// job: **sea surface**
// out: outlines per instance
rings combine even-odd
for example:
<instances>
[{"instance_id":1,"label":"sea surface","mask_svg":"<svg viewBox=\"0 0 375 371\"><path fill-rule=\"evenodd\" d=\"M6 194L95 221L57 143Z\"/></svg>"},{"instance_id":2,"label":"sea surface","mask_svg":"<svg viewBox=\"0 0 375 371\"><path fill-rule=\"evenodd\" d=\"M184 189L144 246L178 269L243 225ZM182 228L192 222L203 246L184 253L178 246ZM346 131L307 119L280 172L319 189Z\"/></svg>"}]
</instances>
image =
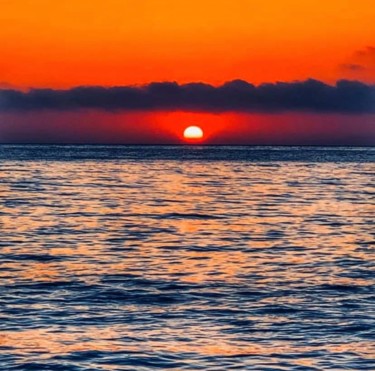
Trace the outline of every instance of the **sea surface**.
<instances>
[{"instance_id":1,"label":"sea surface","mask_svg":"<svg viewBox=\"0 0 375 371\"><path fill-rule=\"evenodd\" d=\"M155 370L375 370L374 199L375 149L370 148L141 146L20 146L0 145L0 370L42 371Z\"/></svg>"}]
</instances>

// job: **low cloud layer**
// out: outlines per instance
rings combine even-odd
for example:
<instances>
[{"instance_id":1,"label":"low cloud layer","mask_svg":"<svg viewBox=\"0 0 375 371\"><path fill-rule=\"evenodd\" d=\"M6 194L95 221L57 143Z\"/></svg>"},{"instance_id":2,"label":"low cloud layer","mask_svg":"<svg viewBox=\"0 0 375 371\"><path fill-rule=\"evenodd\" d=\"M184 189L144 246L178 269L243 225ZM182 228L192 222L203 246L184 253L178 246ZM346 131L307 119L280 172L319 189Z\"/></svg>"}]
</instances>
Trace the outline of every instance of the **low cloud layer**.
<instances>
[{"instance_id":1,"label":"low cloud layer","mask_svg":"<svg viewBox=\"0 0 375 371\"><path fill-rule=\"evenodd\" d=\"M130 111L139 110L148 111L157 110L215 112L294 112L341 113L358 114L375 113L375 85L370 85L357 81L340 80L334 86L312 79L306 81L296 82L264 84L256 86L241 80L228 82L218 87L202 83L179 84L166 82L149 84L144 86L102 87L79 87L66 90L42 89L33 89L27 92L23 92L12 89L0 89L0 112L18 112L47 110L70 111L82 109L93 109L111 111Z\"/></svg>"}]
</instances>

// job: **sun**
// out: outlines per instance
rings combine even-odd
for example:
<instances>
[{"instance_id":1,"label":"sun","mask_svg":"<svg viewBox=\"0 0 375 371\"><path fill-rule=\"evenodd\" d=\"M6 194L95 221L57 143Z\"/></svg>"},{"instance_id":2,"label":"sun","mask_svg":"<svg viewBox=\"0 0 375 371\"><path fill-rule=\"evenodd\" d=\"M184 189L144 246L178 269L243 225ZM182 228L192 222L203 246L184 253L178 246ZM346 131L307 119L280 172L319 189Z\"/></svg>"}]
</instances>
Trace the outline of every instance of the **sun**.
<instances>
[{"instance_id":1,"label":"sun","mask_svg":"<svg viewBox=\"0 0 375 371\"><path fill-rule=\"evenodd\" d=\"M184 131L183 135L185 139L192 140L197 140L202 139L204 135L203 131L200 127L196 126L188 126Z\"/></svg>"}]
</instances>

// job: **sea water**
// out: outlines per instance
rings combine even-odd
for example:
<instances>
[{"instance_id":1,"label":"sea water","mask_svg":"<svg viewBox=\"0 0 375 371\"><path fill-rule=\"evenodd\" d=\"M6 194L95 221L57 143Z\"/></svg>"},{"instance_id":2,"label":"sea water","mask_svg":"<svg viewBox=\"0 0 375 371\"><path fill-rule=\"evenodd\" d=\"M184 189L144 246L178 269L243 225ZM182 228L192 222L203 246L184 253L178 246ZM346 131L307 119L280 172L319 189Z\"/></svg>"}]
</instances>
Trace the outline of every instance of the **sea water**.
<instances>
[{"instance_id":1,"label":"sea water","mask_svg":"<svg viewBox=\"0 0 375 371\"><path fill-rule=\"evenodd\" d=\"M17 146L1 145L0 150L0 370L64 370L69 371L128 370L375 370L374 213L374 170L375 150L370 148L142 146Z\"/></svg>"}]
</instances>

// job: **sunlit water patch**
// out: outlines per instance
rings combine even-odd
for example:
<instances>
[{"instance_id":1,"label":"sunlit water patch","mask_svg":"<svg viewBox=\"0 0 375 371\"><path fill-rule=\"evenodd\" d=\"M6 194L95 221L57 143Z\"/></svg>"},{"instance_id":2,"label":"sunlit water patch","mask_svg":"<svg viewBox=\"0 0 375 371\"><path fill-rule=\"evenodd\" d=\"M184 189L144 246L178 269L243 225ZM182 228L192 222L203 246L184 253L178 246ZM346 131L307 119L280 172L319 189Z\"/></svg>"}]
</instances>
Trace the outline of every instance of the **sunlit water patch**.
<instances>
[{"instance_id":1,"label":"sunlit water patch","mask_svg":"<svg viewBox=\"0 0 375 371\"><path fill-rule=\"evenodd\" d=\"M228 370L370 370L375 369L374 295L374 149L357 149L205 147L0 146L0 370L7 370Z\"/></svg>"}]
</instances>

